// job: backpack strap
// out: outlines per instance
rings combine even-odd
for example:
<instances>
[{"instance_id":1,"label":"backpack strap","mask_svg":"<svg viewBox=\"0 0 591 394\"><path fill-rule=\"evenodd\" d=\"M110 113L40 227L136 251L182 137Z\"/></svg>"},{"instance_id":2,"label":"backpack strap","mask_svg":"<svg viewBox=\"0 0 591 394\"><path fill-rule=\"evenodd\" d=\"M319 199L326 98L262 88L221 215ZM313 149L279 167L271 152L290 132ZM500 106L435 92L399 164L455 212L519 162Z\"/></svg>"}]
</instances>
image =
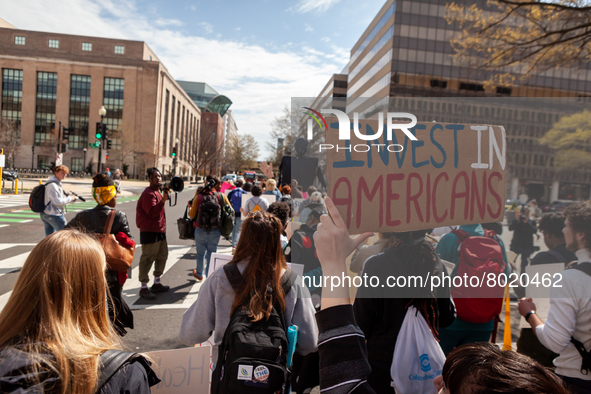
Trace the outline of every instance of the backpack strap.
<instances>
[{"instance_id":1,"label":"backpack strap","mask_svg":"<svg viewBox=\"0 0 591 394\"><path fill-rule=\"evenodd\" d=\"M224 271L235 293L242 282L242 276L237 266L237 264L227 264L223 266Z\"/></svg>"},{"instance_id":2,"label":"backpack strap","mask_svg":"<svg viewBox=\"0 0 591 394\"><path fill-rule=\"evenodd\" d=\"M120 369L126 363L138 353L132 352L127 352L115 349L110 349L101 354L100 359L100 373L95 392L99 392L105 385Z\"/></svg>"},{"instance_id":3,"label":"backpack strap","mask_svg":"<svg viewBox=\"0 0 591 394\"><path fill-rule=\"evenodd\" d=\"M575 269L585 273L586 274L590 276L591 276L591 263L589 262L586 262L582 263L576 264L570 267L569 269Z\"/></svg>"},{"instance_id":4,"label":"backpack strap","mask_svg":"<svg viewBox=\"0 0 591 394\"><path fill-rule=\"evenodd\" d=\"M547 252L559 262L563 262L568 263L564 260L566 260L560 253L554 250L548 250ZM591 273L588 274L591 275Z\"/></svg>"},{"instance_id":5,"label":"backpack strap","mask_svg":"<svg viewBox=\"0 0 591 394\"><path fill-rule=\"evenodd\" d=\"M295 282L297 278L297 273L289 269L282 275L281 280L281 285L284 292L284 296L286 296L289 292L290 291L292 286Z\"/></svg>"},{"instance_id":6,"label":"backpack strap","mask_svg":"<svg viewBox=\"0 0 591 394\"><path fill-rule=\"evenodd\" d=\"M451 233L455 234L458 238L459 241L457 242L460 243L464 241L464 240L470 237L470 235L465 231L461 229L456 229L451 231Z\"/></svg>"}]
</instances>

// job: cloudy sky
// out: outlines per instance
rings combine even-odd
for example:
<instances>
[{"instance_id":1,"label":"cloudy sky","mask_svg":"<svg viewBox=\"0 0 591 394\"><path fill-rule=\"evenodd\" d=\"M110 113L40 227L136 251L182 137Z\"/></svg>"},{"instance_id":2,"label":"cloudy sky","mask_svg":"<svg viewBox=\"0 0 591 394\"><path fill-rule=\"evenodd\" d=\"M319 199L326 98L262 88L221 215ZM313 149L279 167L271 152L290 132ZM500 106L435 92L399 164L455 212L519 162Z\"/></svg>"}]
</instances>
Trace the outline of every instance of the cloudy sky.
<instances>
[{"instance_id":1,"label":"cloudy sky","mask_svg":"<svg viewBox=\"0 0 591 394\"><path fill-rule=\"evenodd\" d=\"M239 132L255 135L261 149L260 160L269 156L264 147L273 118L282 114L282 109L290 104L291 97L313 97L319 93L332 74L340 72L348 61L351 48L383 5L385 0L300 0L287 1L267 0L171 0L167 1L145 0L0 0L0 17L21 29L145 41L163 62L176 80L206 82L219 92L231 98Z\"/></svg>"}]
</instances>

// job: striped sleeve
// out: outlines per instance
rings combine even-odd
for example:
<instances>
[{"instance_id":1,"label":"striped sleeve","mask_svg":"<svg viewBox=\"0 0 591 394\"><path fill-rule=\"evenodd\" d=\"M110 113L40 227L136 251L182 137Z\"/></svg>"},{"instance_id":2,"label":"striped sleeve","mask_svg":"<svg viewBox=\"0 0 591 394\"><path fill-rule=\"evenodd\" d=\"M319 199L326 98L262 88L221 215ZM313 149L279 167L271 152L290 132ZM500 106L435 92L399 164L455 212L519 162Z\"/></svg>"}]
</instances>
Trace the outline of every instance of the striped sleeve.
<instances>
[{"instance_id":1,"label":"striped sleeve","mask_svg":"<svg viewBox=\"0 0 591 394\"><path fill-rule=\"evenodd\" d=\"M364 335L355 322L352 305L342 305L325 309L315 314L320 334L318 344L320 360L320 386L322 394L375 393L367 383L367 377L371 370L367 358L367 352Z\"/></svg>"}]
</instances>

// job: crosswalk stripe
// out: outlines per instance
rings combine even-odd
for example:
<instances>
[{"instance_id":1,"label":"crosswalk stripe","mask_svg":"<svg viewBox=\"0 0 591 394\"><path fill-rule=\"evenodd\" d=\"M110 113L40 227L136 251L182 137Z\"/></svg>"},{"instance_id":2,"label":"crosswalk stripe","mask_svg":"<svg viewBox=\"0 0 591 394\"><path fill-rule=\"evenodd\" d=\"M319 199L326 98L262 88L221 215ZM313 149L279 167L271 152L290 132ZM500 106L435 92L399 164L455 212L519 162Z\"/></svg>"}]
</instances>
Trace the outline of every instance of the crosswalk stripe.
<instances>
[{"instance_id":1,"label":"crosswalk stripe","mask_svg":"<svg viewBox=\"0 0 591 394\"><path fill-rule=\"evenodd\" d=\"M28 218L38 218L40 217L39 214L21 213L0 213L0 218L5 217L9 217Z\"/></svg>"},{"instance_id":2,"label":"crosswalk stripe","mask_svg":"<svg viewBox=\"0 0 591 394\"><path fill-rule=\"evenodd\" d=\"M30 252L27 252L20 254L4 260L0 261L0 277L12 272L16 271L22 267L24 263Z\"/></svg>"},{"instance_id":3,"label":"crosswalk stripe","mask_svg":"<svg viewBox=\"0 0 591 394\"><path fill-rule=\"evenodd\" d=\"M23 219L7 218L0 217L0 222L15 223L22 223L24 222ZM28 221L32 221L34 220L30 220Z\"/></svg>"},{"instance_id":4,"label":"crosswalk stripe","mask_svg":"<svg viewBox=\"0 0 591 394\"><path fill-rule=\"evenodd\" d=\"M123 287L122 294L125 300L132 310L141 309L146 309L152 305L133 305L139 298L139 291L141 288L141 284L139 280L139 265L132 270L132 279L128 279ZM166 266L164 270L163 275L179 261L193 246L168 246L169 252ZM136 249L136 253L141 250Z\"/></svg>"},{"instance_id":5,"label":"crosswalk stripe","mask_svg":"<svg viewBox=\"0 0 591 394\"><path fill-rule=\"evenodd\" d=\"M199 292L203 282L197 282L193 284L189 291L183 298L182 302L173 304L144 304L134 305L139 298L139 291L141 287L139 280L139 267L137 266L133 269L132 278L127 280L123 288L122 295L132 310L157 309L187 309L197 300ZM179 262L194 248L194 245L169 245L169 254L166 266L162 275L164 275ZM23 265L30 252L28 251L0 261L0 277L19 270ZM35 243L0 243L0 251L7 250L14 247L23 246L35 246ZM0 312L8 301L13 290L0 295ZM230 253L232 246L220 246L217 253ZM141 253L141 245L137 246L136 253Z\"/></svg>"}]
</instances>

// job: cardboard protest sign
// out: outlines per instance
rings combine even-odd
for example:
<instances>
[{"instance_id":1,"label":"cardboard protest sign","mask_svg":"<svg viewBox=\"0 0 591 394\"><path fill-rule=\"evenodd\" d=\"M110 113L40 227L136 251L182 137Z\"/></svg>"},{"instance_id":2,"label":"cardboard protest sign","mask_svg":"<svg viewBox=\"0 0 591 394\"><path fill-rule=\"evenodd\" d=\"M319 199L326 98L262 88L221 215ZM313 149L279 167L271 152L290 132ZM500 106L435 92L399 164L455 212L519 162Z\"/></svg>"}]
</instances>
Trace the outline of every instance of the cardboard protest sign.
<instances>
[{"instance_id":1,"label":"cardboard protest sign","mask_svg":"<svg viewBox=\"0 0 591 394\"><path fill-rule=\"evenodd\" d=\"M211 363L211 346L200 346L188 348L162 351L157 351L146 353L153 361L152 367L155 371L157 375L162 381L155 386L151 387L151 393L156 394L208 394L210 385Z\"/></svg>"},{"instance_id":2,"label":"cardboard protest sign","mask_svg":"<svg viewBox=\"0 0 591 394\"><path fill-rule=\"evenodd\" d=\"M270 179L271 178L273 178L273 164L271 163L263 162L259 162L259 167L262 173Z\"/></svg>"},{"instance_id":3,"label":"cardboard protest sign","mask_svg":"<svg viewBox=\"0 0 591 394\"><path fill-rule=\"evenodd\" d=\"M327 118L328 129L324 143L318 148L327 154L328 195L333 199L345 221L351 234L372 231L384 232L417 230L454 225L503 221L507 175L505 130L502 126L432 123L418 123L414 127L403 130L382 124L380 128L377 120L358 120L356 129L342 131L336 118ZM362 140L359 136L369 138L378 134L378 139ZM341 139L348 131L351 139Z\"/></svg>"},{"instance_id":4,"label":"cardboard protest sign","mask_svg":"<svg viewBox=\"0 0 591 394\"><path fill-rule=\"evenodd\" d=\"M214 271L227 264L232 260L233 256L228 254L213 253L211 259L209 267L208 278ZM296 272L302 277L304 273L304 266L301 264L297 264L287 263L288 268Z\"/></svg>"}]
</instances>

